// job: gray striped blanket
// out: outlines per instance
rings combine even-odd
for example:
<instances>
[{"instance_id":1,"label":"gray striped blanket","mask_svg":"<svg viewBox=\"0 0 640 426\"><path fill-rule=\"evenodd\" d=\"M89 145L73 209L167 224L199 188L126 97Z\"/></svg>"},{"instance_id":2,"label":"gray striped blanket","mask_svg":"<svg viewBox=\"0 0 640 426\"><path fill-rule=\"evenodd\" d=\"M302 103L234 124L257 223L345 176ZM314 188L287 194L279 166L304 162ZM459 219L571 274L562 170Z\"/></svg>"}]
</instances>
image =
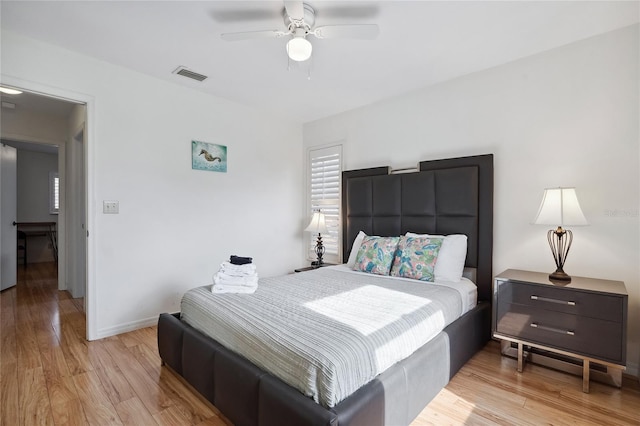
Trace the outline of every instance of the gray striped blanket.
<instances>
[{"instance_id":1,"label":"gray striped blanket","mask_svg":"<svg viewBox=\"0 0 640 426\"><path fill-rule=\"evenodd\" d=\"M395 363L409 356L462 314L469 307L463 306L461 292L453 288L417 281L346 272L330 268L322 268L315 271L270 278L260 279L257 291L253 294L212 294L210 286L195 288L185 294L181 302L182 319L195 328L201 331L326 407L332 407Z\"/></svg>"}]
</instances>

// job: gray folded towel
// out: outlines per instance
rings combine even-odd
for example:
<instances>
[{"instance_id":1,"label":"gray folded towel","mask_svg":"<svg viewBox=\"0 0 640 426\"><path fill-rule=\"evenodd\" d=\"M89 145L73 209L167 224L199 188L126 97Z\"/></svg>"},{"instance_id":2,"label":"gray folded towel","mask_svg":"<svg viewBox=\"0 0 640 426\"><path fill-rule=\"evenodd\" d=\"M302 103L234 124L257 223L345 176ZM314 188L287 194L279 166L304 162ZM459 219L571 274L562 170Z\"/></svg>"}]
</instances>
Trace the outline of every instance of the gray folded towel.
<instances>
[{"instance_id":1,"label":"gray folded towel","mask_svg":"<svg viewBox=\"0 0 640 426\"><path fill-rule=\"evenodd\" d=\"M230 263L236 265L241 265L248 264L252 263L252 257L243 257L234 255L230 255Z\"/></svg>"}]
</instances>

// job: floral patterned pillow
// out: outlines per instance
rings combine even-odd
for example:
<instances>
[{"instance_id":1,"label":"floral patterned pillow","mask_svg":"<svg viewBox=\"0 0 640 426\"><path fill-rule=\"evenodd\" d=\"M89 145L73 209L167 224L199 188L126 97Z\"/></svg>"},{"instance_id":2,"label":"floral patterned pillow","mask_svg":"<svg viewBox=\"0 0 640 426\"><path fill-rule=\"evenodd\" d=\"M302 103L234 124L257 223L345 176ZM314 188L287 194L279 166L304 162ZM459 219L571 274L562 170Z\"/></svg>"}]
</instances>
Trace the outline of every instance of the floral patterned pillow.
<instances>
[{"instance_id":1,"label":"floral patterned pillow","mask_svg":"<svg viewBox=\"0 0 640 426\"><path fill-rule=\"evenodd\" d=\"M433 282L434 280L434 270L436 262L443 240L442 238L412 237L402 236L399 242L390 275Z\"/></svg>"},{"instance_id":2,"label":"floral patterned pillow","mask_svg":"<svg viewBox=\"0 0 640 426\"><path fill-rule=\"evenodd\" d=\"M388 275L391 268L400 237L389 237L365 236L359 249L353 270L382 275Z\"/></svg>"}]
</instances>

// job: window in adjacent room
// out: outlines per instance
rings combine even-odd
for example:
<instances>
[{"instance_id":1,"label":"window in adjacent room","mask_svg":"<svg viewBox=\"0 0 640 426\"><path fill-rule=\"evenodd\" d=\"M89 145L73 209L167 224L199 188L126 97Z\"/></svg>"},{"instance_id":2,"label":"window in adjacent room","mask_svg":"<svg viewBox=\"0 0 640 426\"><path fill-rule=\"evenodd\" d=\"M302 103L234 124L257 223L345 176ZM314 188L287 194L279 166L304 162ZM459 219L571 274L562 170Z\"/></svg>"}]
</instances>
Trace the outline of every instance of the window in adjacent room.
<instances>
[{"instance_id":1,"label":"window in adjacent room","mask_svg":"<svg viewBox=\"0 0 640 426\"><path fill-rule=\"evenodd\" d=\"M338 263L340 259L340 213L341 203L340 199L341 187L342 155L342 145L336 145L315 149L309 149L309 180L309 199L308 218L311 218L314 211L321 210L325 216L326 225L329 231L328 235L321 235L325 248L324 261L331 263ZM315 260L316 256L314 249L316 242L315 236L308 235L308 259Z\"/></svg>"},{"instance_id":2,"label":"window in adjacent room","mask_svg":"<svg viewBox=\"0 0 640 426\"><path fill-rule=\"evenodd\" d=\"M50 172L49 175L50 202L50 214L59 214L59 209L60 189L59 176L57 172Z\"/></svg>"}]
</instances>

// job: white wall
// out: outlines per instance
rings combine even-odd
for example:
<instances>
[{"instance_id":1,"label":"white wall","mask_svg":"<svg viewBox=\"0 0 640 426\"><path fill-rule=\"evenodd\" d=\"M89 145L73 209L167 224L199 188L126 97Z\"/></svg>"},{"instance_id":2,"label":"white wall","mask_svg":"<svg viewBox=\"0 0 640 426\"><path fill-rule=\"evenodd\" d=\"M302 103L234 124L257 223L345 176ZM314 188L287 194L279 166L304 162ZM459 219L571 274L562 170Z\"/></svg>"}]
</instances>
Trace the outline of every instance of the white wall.
<instances>
[{"instance_id":1,"label":"white wall","mask_svg":"<svg viewBox=\"0 0 640 426\"><path fill-rule=\"evenodd\" d=\"M302 235L302 139L301 126L240 105L181 87L5 31L2 35L2 80L34 87L48 87L51 91L78 92L78 98L88 99L88 175L89 279L88 310L95 303L95 312L89 315L89 334L93 339L155 322L158 313L179 310L179 300L184 291L195 286L208 284L220 263L231 254L253 256L261 277L289 272L303 262ZM190 148L192 139L228 145L228 174L191 170ZM119 215L102 215L102 200L119 200Z\"/></svg>"},{"instance_id":2,"label":"white wall","mask_svg":"<svg viewBox=\"0 0 640 426\"><path fill-rule=\"evenodd\" d=\"M17 153L17 222L57 222L59 215L50 213L50 190L49 186L50 172L58 172L58 154L53 154L19 149ZM29 263L46 262L55 261L51 247L47 236L35 236L28 239L28 250L27 257Z\"/></svg>"},{"instance_id":3,"label":"white wall","mask_svg":"<svg viewBox=\"0 0 640 426\"><path fill-rule=\"evenodd\" d=\"M49 194L49 172L58 172L58 155L54 154L18 149L17 173L18 185L17 208L17 216L19 222L45 222L57 220L57 215L50 213Z\"/></svg>"},{"instance_id":4,"label":"white wall","mask_svg":"<svg viewBox=\"0 0 640 426\"><path fill-rule=\"evenodd\" d=\"M539 205L544 187L575 186L583 209L592 226L574 228L574 242L565 267L567 274L625 281L629 296L628 364L630 373L637 374L640 354L639 190L639 32L637 25L563 47L349 112L303 125L305 148L344 139L345 170L387 165L395 167L411 166L422 160L491 153L495 156L494 274L511 267L552 273L555 267L546 238L547 227L530 225Z\"/></svg>"}]
</instances>

